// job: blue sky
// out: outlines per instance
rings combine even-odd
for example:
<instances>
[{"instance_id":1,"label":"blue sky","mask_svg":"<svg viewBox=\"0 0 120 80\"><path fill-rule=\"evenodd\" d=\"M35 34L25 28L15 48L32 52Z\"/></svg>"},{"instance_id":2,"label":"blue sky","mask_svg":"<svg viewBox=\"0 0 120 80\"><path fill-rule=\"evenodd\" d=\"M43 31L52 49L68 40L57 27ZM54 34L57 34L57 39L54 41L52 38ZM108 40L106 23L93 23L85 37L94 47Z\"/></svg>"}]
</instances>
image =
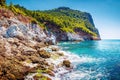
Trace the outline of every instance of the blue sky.
<instances>
[{"instance_id":1,"label":"blue sky","mask_svg":"<svg viewBox=\"0 0 120 80\"><path fill-rule=\"evenodd\" d=\"M7 3L11 2L15 4L19 4L27 8L27 9L34 10L46 10L56 8L62 6L70 7L70 8L86 12L88 12L92 15L95 25L98 29L100 33L102 39L120 39L120 0L7 0Z\"/></svg>"}]
</instances>

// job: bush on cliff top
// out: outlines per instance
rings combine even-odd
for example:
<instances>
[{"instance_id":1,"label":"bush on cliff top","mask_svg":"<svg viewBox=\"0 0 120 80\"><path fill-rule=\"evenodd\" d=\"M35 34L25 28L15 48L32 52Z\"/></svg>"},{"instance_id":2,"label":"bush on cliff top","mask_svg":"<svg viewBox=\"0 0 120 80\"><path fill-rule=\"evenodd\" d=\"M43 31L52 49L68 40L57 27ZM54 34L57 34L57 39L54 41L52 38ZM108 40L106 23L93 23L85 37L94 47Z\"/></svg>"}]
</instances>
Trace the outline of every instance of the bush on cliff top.
<instances>
[{"instance_id":1,"label":"bush on cliff top","mask_svg":"<svg viewBox=\"0 0 120 80\"><path fill-rule=\"evenodd\" d=\"M36 10L36 11L27 10L27 9L18 5L14 5L14 8L17 10L21 10L19 11L15 11L18 13L22 12L21 14L25 15L25 14L34 18L38 21L38 25L39 24L42 26L44 26L44 28L50 26L46 24L49 24L47 23L53 24L59 27L60 27L61 30L67 32L75 32L75 28L79 28L81 30L94 36L98 36L96 34L98 33L94 32L97 29L94 26L94 25L91 15L89 13L83 12L77 10L73 10L69 8L70 9L63 7L64 8L59 8L51 10L43 11Z\"/></svg>"},{"instance_id":2,"label":"bush on cliff top","mask_svg":"<svg viewBox=\"0 0 120 80\"><path fill-rule=\"evenodd\" d=\"M76 10L71 9L67 7L61 7L51 10L41 11L37 10L33 11L32 10L28 10L22 6L18 5L14 5L11 3L7 8L11 10L15 15L22 15L26 16L26 15L31 17L37 21L40 26L45 28L49 26L48 23L51 24L53 24L57 26L55 27L60 27L60 28L62 31L74 33L76 28L78 28L83 31L87 33L93 35L91 36L96 36L99 34L95 31L97 30L94 25L91 15L89 13L83 12ZM5 0L1 0L0 6L3 6L4 5L6 1Z\"/></svg>"}]
</instances>

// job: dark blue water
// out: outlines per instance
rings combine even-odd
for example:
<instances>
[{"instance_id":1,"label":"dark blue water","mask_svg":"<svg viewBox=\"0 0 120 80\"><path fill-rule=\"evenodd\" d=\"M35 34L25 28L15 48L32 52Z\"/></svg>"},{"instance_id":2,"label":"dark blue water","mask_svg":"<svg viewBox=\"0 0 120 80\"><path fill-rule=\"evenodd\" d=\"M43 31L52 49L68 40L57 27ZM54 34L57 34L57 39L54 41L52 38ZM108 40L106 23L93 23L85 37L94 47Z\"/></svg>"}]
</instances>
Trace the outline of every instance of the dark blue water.
<instances>
[{"instance_id":1,"label":"dark blue water","mask_svg":"<svg viewBox=\"0 0 120 80\"><path fill-rule=\"evenodd\" d=\"M92 41L76 42L78 43L74 42L62 42L58 44L58 45L62 47L63 50L71 52L71 53L79 56L81 58L76 60L78 61L76 62L72 63L76 65L76 66L73 71L73 72L66 74L64 80L120 80L120 40L102 40L100 41Z\"/></svg>"}]
</instances>

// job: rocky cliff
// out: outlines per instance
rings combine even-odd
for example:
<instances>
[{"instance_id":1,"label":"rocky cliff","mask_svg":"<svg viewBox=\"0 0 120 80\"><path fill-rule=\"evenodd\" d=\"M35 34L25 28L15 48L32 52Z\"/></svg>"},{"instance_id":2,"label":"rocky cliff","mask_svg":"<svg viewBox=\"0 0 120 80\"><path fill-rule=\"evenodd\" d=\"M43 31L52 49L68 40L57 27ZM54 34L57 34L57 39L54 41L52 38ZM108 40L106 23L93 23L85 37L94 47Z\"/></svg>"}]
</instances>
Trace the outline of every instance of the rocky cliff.
<instances>
[{"instance_id":1,"label":"rocky cliff","mask_svg":"<svg viewBox=\"0 0 120 80\"><path fill-rule=\"evenodd\" d=\"M62 21L58 22L59 24L56 25L56 23L52 23L52 24L48 22L47 24L46 22L46 26L48 31L53 32L56 37L58 41L74 41L78 40L76 41L91 40L99 40L100 38L99 32L98 31L94 24L92 17L89 13L83 12L76 10L71 9L67 7L61 7L51 10L43 11L43 12L58 18L58 19Z\"/></svg>"},{"instance_id":2,"label":"rocky cliff","mask_svg":"<svg viewBox=\"0 0 120 80\"><path fill-rule=\"evenodd\" d=\"M14 7L21 10L23 14L24 11L24 14L28 15L34 18L38 21L39 24L42 24L43 27L46 34L47 33L48 35L52 35L51 34L55 36L57 41L72 41L76 40L80 41L87 40L99 40L100 38L99 32L95 26L91 15L89 13L80 11L78 10L74 10L67 7L60 7L55 9L42 11L39 10L33 11L28 10L23 7L19 6L20 5L15 5Z\"/></svg>"}]
</instances>

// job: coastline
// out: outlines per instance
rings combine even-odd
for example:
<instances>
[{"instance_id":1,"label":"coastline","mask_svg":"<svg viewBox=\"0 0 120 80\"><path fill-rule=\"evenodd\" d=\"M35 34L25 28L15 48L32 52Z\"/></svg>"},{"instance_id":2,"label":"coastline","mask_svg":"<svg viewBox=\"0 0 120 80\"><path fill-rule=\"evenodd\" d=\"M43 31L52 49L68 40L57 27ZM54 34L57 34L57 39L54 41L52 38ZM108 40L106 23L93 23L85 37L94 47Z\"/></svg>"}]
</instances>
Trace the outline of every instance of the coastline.
<instances>
[{"instance_id":1,"label":"coastline","mask_svg":"<svg viewBox=\"0 0 120 80\"><path fill-rule=\"evenodd\" d=\"M53 66L54 67L52 71L52 74L54 75L50 75L43 72L40 73L43 73L41 74L50 78L50 80L61 80L64 74L66 74L70 72L72 72L72 71L75 66L73 65L71 60L73 60L70 58L76 59L74 58L78 58L78 56L76 55L73 56L73 54L71 55L68 53L64 51L57 45L49 45L51 46L44 47L39 50L44 50L48 52L52 55L50 58L46 59L46 61L48 64ZM34 78L33 77L38 74L39 74L37 71L36 73L32 73L31 75L31 73L26 76L25 75L25 80L30 80L28 79L34 80ZM66 60L70 61L70 67L67 67L63 65L63 61ZM34 66L35 67L38 65ZM52 50L53 49L55 50Z\"/></svg>"},{"instance_id":2,"label":"coastline","mask_svg":"<svg viewBox=\"0 0 120 80\"><path fill-rule=\"evenodd\" d=\"M45 50L45 51L50 53L51 55L51 57L44 60L51 66L52 66L53 69L51 70L51 74L47 73L43 71L43 72L41 71L40 73L45 76L51 79L45 79L48 80L63 80L67 78L70 78L66 76L67 73L67 75L71 74L75 75L74 69L75 69L78 63L80 64L88 62L90 63L94 62L98 62L102 60L105 60L100 58L99 59L88 57L87 56L81 57L77 55L67 51L64 51L61 46L57 45L49 45L51 46L47 46L40 49L41 50ZM26 76L25 75L25 80L34 80L34 75L35 77L38 73L39 75L39 72L37 72L33 73L31 75L31 73ZM69 60L71 64L70 63L70 67L67 67L63 65L63 61L65 60ZM81 78L85 76L87 74L81 73L80 72L81 77L80 75ZM71 78L73 77L74 79L74 76L69 77ZM74 42L71 44L75 44ZM66 41L65 44L67 44ZM35 65L34 67L36 67Z\"/></svg>"},{"instance_id":3,"label":"coastline","mask_svg":"<svg viewBox=\"0 0 120 80\"><path fill-rule=\"evenodd\" d=\"M20 16L19 12L14 11L14 9L20 10L20 11L24 13L25 12L21 10L21 7L18 8L13 5L10 5L12 6L8 6L12 9L4 8L0 7L0 11L2 12L0 15L0 26L1 24L0 31L0 69L0 79L3 80L9 79L16 80L25 80L23 79L29 80L29 78L33 80L35 79L36 80L43 79L50 80L61 79L63 75L72 71L74 67L73 63L72 65L74 59L79 59L79 57L68 52L66 52L59 48L58 46L52 44L56 44L57 41L64 41L68 40L72 41L76 40L79 41L86 40L90 40L94 39L91 37L95 34L95 32L91 32L94 34L90 34L88 28L88 33L81 30L77 29L77 31L74 35L74 33L69 33L60 29L58 24L57 26L53 25L48 24L49 28L46 30L43 29L47 26L47 25L42 28L42 27L37 20L37 19L32 16L26 16L22 14ZM97 30L94 25L95 30ZM53 31L51 31L51 29L55 30ZM59 33L55 35L54 33ZM45 22L47 21L43 21L43 23ZM52 28L50 26L54 26ZM97 34L99 35L99 33L96 33ZM26 15L28 15L27 12ZM64 33L64 34L61 33L65 32Z\"/></svg>"}]
</instances>

